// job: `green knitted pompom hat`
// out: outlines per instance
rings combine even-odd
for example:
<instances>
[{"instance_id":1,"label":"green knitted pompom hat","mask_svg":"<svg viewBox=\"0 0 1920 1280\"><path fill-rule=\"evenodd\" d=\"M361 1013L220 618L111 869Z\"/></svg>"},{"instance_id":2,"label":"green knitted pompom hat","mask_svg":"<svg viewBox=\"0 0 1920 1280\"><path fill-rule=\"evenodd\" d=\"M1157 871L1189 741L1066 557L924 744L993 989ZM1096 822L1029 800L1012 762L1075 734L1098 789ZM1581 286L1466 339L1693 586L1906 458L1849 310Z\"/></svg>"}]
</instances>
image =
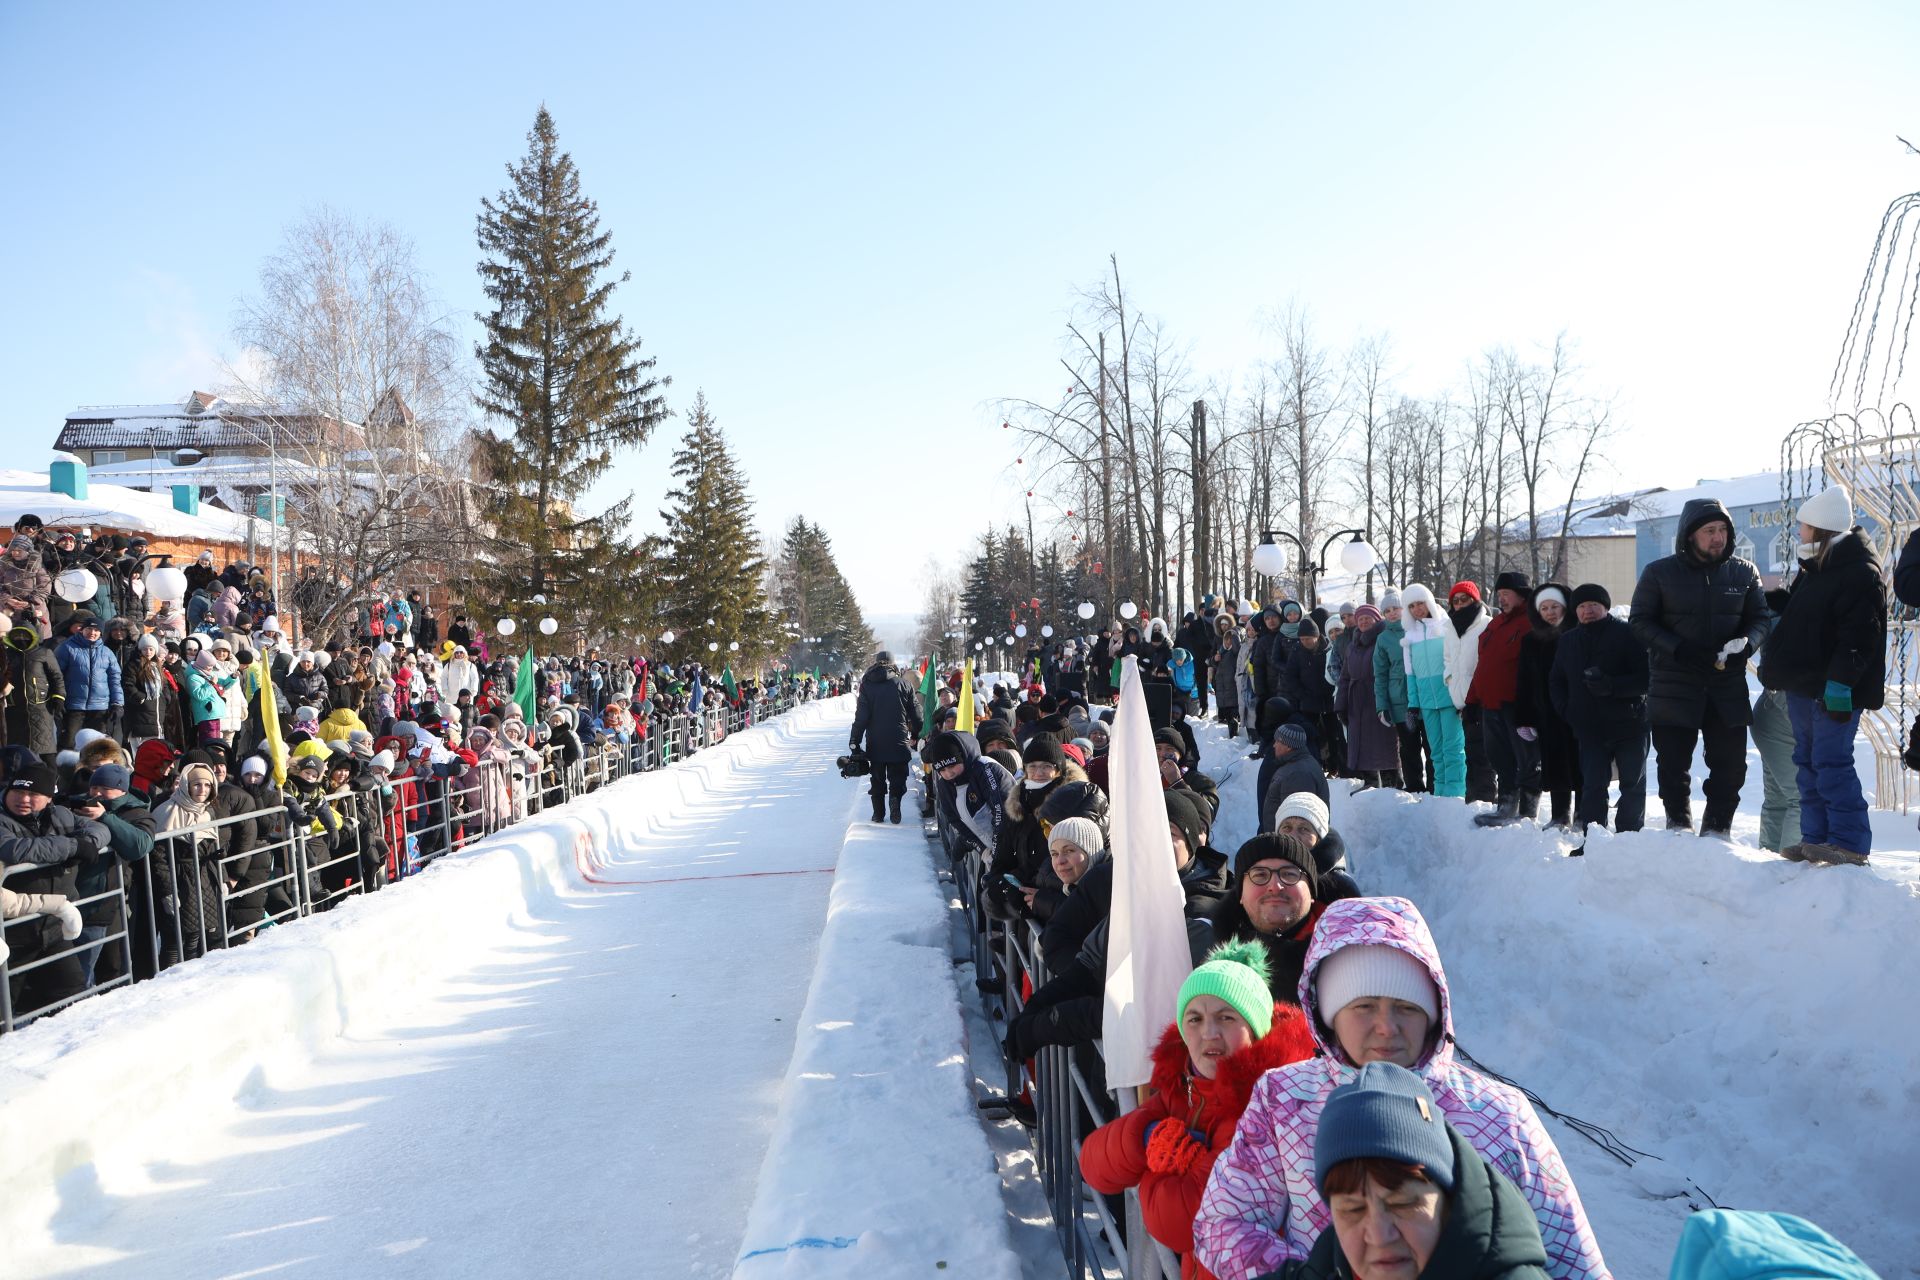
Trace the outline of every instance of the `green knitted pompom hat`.
<instances>
[{"instance_id":1,"label":"green knitted pompom hat","mask_svg":"<svg viewBox=\"0 0 1920 1280\"><path fill-rule=\"evenodd\" d=\"M1220 999L1236 1011L1248 1025L1255 1039L1263 1038L1272 1026L1273 998L1268 985L1270 972L1265 948L1257 941L1235 941L1222 944L1211 951L1203 964L1193 970L1180 988L1177 999L1176 1022L1182 1021L1188 1004L1197 995L1208 995Z\"/></svg>"}]
</instances>

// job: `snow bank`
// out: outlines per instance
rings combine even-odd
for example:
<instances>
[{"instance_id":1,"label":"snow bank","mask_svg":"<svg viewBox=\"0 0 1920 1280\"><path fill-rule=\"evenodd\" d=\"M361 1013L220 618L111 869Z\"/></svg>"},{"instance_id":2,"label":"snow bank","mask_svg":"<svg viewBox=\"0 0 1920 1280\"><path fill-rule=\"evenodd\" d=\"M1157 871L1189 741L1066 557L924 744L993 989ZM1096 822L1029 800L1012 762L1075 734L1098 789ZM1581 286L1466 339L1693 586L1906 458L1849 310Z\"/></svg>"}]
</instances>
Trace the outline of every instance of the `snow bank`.
<instances>
[{"instance_id":1,"label":"snow bank","mask_svg":"<svg viewBox=\"0 0 1920 1280\"><path fill-rule=\"evenodd\" d=\"M1581 859L1564 856L1571 841L1529 826L1487 831L1471 825L1481 806L1379 790L1349 797L1336 780L1332 814L1366 890L1411 897L1431 924L1453 988L1460 1045L1481 1062L1533 1090L1555 1108L1608 1128L1624 1143L1661 1158L1630 1170L1567 1128L1550 1122L1579 1186L1609 1263L1621 1277L1663 1276L1688 1209L1686 1178L1724 1205L1792 1212L1822 1224L1887 1275L1913 1275L1920 1188L1907 1173L1920 1109L1920 1028L1912 993L1920 987L1920 902L1907 878L1870 869L1796 865L1755 849L1662 832L1595 836ZM1208 770L1225 779L1215 846L1230 852L1255 829L1254 762L1210 725L1204 735Z\"/></svg>"},{"instance_id":2,"label":"snow bank","mask_svg":"<svg viewBox=\"0 0 1920 1280\"><path fill-rule=\"evenodd\" d=\"M584 799L518 825L430 866L422 875L318 917L267 931L252 944L178 967L149 982L101 996L0 1040L0 1225L0 1239L40 1239L57 1209L69 1229L117 1192L149 1188L153 1177L142 1153L191 1146L198 1126L254 1091L275 1066L310 1059L323 1044L349 1030L357 1009L380 1006L393 987L413 983L489 937L511 937L533 907L589 893L600 850L634 839L665 821L696 792L712 792L747 765L780 753L786 740L823 717L845 714L832 703L818 703L731 738L671 768L627 779Z\"/></svg>"},{"instance_id":3,"label":"snow bank","mask_svg":"<svg viewBox=\"0 0 1920 1280\"><path fill-rule=\"evenodd\" d=\"M918 822L899 827L858 823L850 828L840 856L817 966L784 1091L778 1124L767 1155L735 1274L744 1277L879 1276L946 1272L969 1277L1016 1277L1021 1273L1009 1240L996 1163L976 1114L948 945L948 904L939 890ZM867 804L862 787L855 807Z\"/></svg>"}]
</instances>

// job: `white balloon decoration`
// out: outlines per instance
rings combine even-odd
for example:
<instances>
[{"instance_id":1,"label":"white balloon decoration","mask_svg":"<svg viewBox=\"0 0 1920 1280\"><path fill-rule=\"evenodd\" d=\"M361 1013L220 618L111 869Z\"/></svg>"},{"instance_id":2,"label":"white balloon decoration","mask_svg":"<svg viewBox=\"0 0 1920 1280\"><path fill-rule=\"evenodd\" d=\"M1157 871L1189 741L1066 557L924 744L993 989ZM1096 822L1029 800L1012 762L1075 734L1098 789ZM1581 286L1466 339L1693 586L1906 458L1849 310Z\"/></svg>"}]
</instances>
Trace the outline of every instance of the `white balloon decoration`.
<instances>
[{"instance_id":1,"label":"white balloon decoration","mask_svg":"<svg viewBox=\"0 0 1920 1280\"><path fill-rule=\"evenodd\" d=\"M187 588L185 574L180 570L167 565L150 571L146 575L147 590L155 601L183 601Z\"/></svg>"},{"instance_id":2,"label":"white balloon decoration","mask_svg":"<svg viewBox=\"0 0 1920 1280\"><path fill-rule=\"evenodd\" d=\"M55 579L54 588L61 599L73 603L88 601L94 597L98 584L94 575L86 569L76 567L63 572Z\"/></svg>"}]
</instances>

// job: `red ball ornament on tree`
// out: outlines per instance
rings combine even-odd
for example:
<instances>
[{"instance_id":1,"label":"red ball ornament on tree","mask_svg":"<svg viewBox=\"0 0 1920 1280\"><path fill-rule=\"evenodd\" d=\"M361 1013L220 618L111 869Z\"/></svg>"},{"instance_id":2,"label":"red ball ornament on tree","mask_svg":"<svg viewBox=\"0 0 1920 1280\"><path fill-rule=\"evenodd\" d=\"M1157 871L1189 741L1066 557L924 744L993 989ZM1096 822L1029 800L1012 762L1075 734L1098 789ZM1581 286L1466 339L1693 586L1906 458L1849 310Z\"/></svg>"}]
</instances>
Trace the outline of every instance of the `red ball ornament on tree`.
<instances>
[{"instance_id":1,"label":"red ball ornament on tree","mask_svg":"<svg viewBox=\"0 0 1920 1280\"><path fill-rule=\"evenodd\" d=\"M1092 566L1092 572L1096 574L1101 574L1103 567L1102 562L1099 561L1095 561Z\"/></svg>"}]
</instances>

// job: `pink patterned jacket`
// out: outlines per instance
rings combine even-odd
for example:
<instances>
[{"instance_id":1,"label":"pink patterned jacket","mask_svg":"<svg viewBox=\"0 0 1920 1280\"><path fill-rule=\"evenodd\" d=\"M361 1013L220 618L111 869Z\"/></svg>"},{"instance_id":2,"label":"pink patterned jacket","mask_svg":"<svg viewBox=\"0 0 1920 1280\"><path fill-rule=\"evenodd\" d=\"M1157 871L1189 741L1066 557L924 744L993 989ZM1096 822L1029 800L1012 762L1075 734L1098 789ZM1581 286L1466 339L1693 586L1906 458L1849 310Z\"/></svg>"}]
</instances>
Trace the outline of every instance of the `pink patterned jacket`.
<instances>
[{"instance_id":1,"label":"pink patterned jacket","mask_svg":"<svg viewBox=\"0 0 1920 1280\"><path fill-rule=\"evenodd\" d=\"M1216 1161L1194 1222L1195 1256L1221 1280L1252 1280L1306 1255L1332 1220L1316 1189L1313 1150L1318 1117L1330 1093L1357 1072L1335 1054L1314 1004L1314 978L1321 961L1343 946L1370 944L1393 946L1424 963L1438 990L1442 1034L1427 1059L1416 1067L1443 1112L1480 1153L1512 1179L1536 1211L1552 1274L1558 1280L1609 1280L1610 1275L1562 1157L1528 1101L1517 1090L1487 1079L1454 1059L1450 993L1428 925L1411 902L1401 898L1363 898L1335 902L1326 908L1309 947L1299 991L1320 1055L1270 1071L1259 1080L1230 1144Z\"/></svg>"}]
</instances>

